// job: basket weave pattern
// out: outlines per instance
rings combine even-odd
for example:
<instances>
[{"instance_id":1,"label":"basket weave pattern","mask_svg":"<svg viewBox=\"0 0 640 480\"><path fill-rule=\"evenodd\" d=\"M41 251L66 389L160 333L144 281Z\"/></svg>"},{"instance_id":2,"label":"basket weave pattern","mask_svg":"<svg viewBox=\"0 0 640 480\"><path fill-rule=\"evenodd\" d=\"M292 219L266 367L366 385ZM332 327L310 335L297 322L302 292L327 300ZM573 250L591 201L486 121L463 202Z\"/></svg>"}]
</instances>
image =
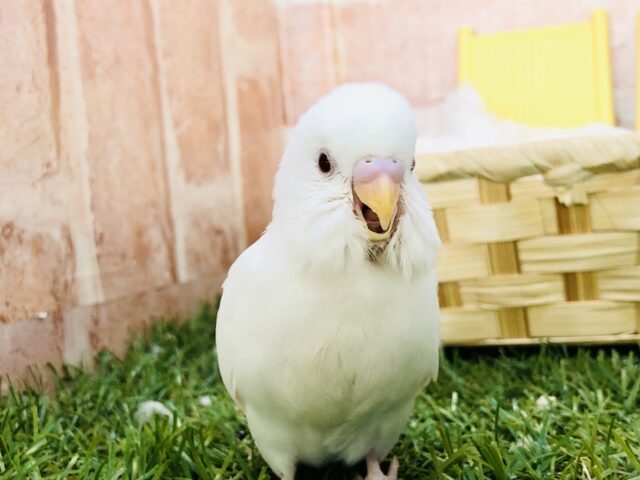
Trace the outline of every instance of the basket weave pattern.
<instances>
[{"instance_id":1,"label":"basket weave pattern","mask_svg":"<svg viewBox=\"0 0 640 480\"><path fill-rule=\"evenodd\" d=\"M443 243L438 262L443 343L451 344L482 344L535 343L543 339L560 342L604 342L640 340L640 135L619 137L600 137L557 141L446 154L418 155L416 171L427 191Z\"/></svg>"}]
</instances>

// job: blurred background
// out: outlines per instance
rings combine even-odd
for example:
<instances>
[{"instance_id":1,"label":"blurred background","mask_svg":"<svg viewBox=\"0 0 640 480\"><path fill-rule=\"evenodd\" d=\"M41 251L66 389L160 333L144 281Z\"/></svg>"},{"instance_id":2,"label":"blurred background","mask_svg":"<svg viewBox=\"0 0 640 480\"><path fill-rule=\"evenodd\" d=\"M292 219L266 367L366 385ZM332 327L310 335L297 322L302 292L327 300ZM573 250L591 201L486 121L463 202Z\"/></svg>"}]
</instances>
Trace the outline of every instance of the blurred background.
<instances>
[{"instance_id":1,"label":"blurred background","mask_svg":"<svg viewBox=\"0 0 640 480\"><path fill-rule=\"evenodd\" d=\"M456 89L458 29L467 25L480 34L588 20L594 8L608 10L616 124L630 128L635 125L636 54L636 17L640 0L278 0L209 0L87 1L5 0L0 3L0 359L0 373L20 378L31 364L91 363L94 353L104 347L123 353L131 333L143 329L153 318L190 314L202 299L214 299L227 269L239 252L258 237L270 219L272 178L289 128L316 99L341 82L380 80L405 93L417 109L422 134L438 126L438 116L422 115Z\"/></svg>"}]
</instances>

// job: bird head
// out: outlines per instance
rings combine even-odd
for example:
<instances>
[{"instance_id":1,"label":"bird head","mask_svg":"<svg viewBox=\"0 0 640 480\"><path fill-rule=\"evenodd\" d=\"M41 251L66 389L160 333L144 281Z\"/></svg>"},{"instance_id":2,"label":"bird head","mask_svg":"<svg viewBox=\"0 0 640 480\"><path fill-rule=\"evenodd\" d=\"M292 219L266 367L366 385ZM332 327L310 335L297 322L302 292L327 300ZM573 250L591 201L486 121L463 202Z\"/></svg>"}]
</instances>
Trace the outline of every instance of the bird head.
<instances>
[{"instance_id":1,"label":"bird head","mask_svg":"<svg viewBox=\"0 0 640 480\"><path fill-rule=\"evenodd\" d=\"M432 266L439 241L431 210L424 191L413 172L416 135L415 121L411 106L401 94L382 84L367 83L342 85L320 99L303 115L291 132L276 178L274 190L274 215L269 230L277 234L289 251L298 256L302 267L339 270L372 263L389 266L410 277L414 271Z\"/></svg>"}]
</instances>

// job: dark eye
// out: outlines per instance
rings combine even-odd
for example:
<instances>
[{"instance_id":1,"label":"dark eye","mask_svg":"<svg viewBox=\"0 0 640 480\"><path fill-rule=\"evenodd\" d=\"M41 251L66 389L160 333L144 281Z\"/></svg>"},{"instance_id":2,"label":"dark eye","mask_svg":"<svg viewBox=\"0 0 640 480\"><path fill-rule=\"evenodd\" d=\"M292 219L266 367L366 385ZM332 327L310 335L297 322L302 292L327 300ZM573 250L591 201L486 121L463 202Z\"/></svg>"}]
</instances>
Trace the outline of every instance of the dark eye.
<instances>
[{"instance_id":1,"label":"dark eye","mask_svg":"<svg viewBox=\"0 0 640 480\"><path fill-rule=\"evenodd\" d=\"M329 157L325 152L321 152L318 157L317 163L318 167L318 168L322 173L327 174L331 172L332 168L332 163Z\"/></svg>"},{"instance_id":2,"label":"dark eye","mask_svg":"<svg viewBox=\"0 0 640 480\"><path fill-rule=\"evenodd\" d=\"M415 161L415 157L414 156L411 167L411 171L413 171L415 167L416 163Z\"/></svg>"}]
</instances>

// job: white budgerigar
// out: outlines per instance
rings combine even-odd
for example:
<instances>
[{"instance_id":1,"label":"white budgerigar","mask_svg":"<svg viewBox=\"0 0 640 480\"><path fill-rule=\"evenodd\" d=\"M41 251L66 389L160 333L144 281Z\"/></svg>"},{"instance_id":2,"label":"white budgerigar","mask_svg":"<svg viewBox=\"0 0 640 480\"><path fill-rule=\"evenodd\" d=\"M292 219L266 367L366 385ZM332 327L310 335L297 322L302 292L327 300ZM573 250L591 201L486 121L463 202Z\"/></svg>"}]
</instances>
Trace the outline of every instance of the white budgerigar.
<instances>
[{"instance_id":1,"label":"white budgerigar","mask_svg":"<svg viewBox=\"0 0 640 480\"><path fill-rule=\"evenodd\" d=\"M244 412L257 446L275 473L283 479L292 480L299 465L320 466L334 461L350 465L367 460L367 479L396 479L397 461L385 476L378 463L389 453L409 417L415 397L438 373L439 321L435 259L440 242L427 198L413 171L416 130L412 108L403 96L383 84L346 84L322 98L305 113L291 133L275 180L273 220L262 237L235 261L224 284L216 331L220 371L228 391Z\"/></svg>"}]
</instances>

